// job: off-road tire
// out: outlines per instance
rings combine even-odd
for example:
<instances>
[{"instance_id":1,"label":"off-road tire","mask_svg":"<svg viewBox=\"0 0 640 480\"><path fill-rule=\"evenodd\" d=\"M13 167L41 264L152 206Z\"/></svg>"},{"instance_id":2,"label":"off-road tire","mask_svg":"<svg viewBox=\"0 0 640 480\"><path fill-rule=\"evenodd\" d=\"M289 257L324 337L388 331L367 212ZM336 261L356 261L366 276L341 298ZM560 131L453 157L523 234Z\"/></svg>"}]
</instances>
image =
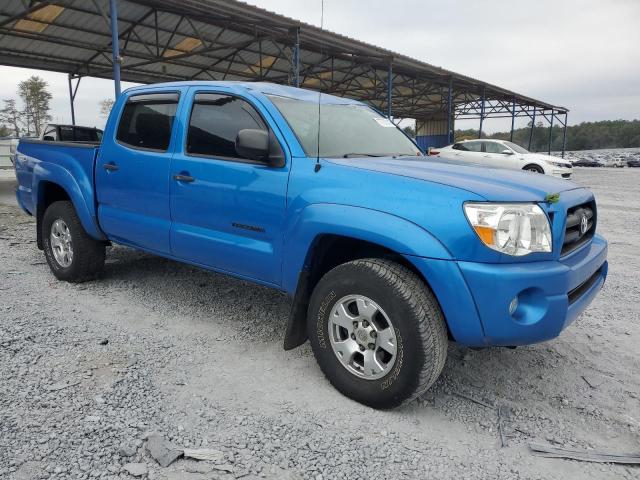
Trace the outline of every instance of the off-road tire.
<instances>
[{"instance_id":1,"label":"off-road tire","mask_svg":"<svg viewBox=\"0 0 640 480\"><path fill-rule=\"evenodd\" d=\"M84 229L71 202L67 201L58 201L51 204L45 211L41 225L41 232L46 260L53 274L57 279L74 283L79 283L93 279L102 271L105 261L105 244L90 237ZM62 219L70 231L73 248L73 257L70 265L66 268L60 265L55 258L52 249L50 238L51 227L57 219Z\"/></svg>"},{"instance_id":2,"label":"off-road tire","mask_svg":"<svg viewBox=\"0 0 640 480\"><path fill-rule=\"evenodd\" d=\"M338 266L324 275L315 287L310 300L307 320L308 336L315 356L323 373L336 389L348 397L373 408L388 409L408 403L426 391L439 377L446 360L448 339L444 316L432 291L415 273L394 261L372 258L351 261ZM396 360L389 372L381 378L375 380L360 378L346 369L336 357L329 339L329 315L338 300L349 295L363 295L377 303L388 315L396 333L397 347Z\"/></svg>"}]
</instances>

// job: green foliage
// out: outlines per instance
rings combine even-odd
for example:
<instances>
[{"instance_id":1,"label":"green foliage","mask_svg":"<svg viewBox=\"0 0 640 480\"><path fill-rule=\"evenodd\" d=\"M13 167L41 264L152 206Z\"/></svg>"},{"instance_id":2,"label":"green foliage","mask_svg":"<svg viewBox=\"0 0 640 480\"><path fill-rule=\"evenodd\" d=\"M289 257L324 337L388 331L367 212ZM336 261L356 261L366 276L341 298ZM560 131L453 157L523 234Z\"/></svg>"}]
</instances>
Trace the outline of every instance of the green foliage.
<instances>
[{"instance_id":1,"label":"green foliage","mask_svg":"<svg viewBox=\"0 0 640 480\"><path fill-rule=\"evenodd\" d=\"M405 127L404 126L403 130L409 137L414 138L416 137L416 132L413 126L410 125Z\"/></svg>"},{"instance_id":2,"label":"green foliage","mask_svg":"<svg viewBox=\"0 0 640 480\"><path fill-rule=\"evenodd\" d=\"M106 99L104 99L99 102L100 108L100 115L101 117L107 119L115 102L113 99L109 98Z\"/></svg>"},{"instance_id":3,"label":"green foliage","mask_svg":"<svg viewBox=\"0 0 640 480\"><path fill-rule=\"evenodd\" d=\"M47 90L48 84L44 79L34 75L18 84L18 92L25 106L24 114L28 134L32 132L39 136L41 129L51 118L49 114L50 107L51 93Z\"/></svg>"},{"instance_id":4,"label":"green foliage","mask_svg":"<svg viewBox=\"0 0 640 480\"><path fill-rule=\"evenodd\" d=\"M15 99L9 99L4 101L4 106L0 113L1 131L5 131L8 132L1 135L2 136L7 136L12 135L16 137L20 137L21 126L23 125L21 112L17 109Z\"/></svg>"},{"instance_id":5,"label":"green foliage","mask_svg":"<svg viewBox=\"0 0 640 480\"><path fill-rule=\"evenodd\" d=\"M625 120L616 120L612 121L584 122L567 128L566 150L585 150L615 148L627 148L640 147L640 120L629 121ZM531 141L531 151L544 151L548 150L549 134L549 127L544 127L542 123L536 123ZM525 148L529 148L530 128L530 122L528 127L514 130L513 141ZM563 137L563 128L559 126L553 126L551 151L558 151L562 149ZM456 130L454 140L459 141L463 139L478 139L478 131L471 129L466 130ZM506 140L510 140L510 132L500 132L488 135L484 134L482 137Z\"/></svg>"},{"instance_id":6,"label":"green foliage","mask_svg":"<svg viewBox=\"0 0 640 480\"><path fill-rule=\"evenodd\" d=\"M560 199L560 195L559 193L555 193L553 194L547 194L545 198L545 201L548 203L558 203Z\"/></svg>"},{"instance_id":7,"label":"green foliage","mask_svg":"<svg viewBox=\"0 0 640 480\"><path fill-rule=\"evenodd\" d=\"M0 125L0 137L5 137L10 135L11 133L9 129L3 125Z\"/></svg>"}]
</instances>

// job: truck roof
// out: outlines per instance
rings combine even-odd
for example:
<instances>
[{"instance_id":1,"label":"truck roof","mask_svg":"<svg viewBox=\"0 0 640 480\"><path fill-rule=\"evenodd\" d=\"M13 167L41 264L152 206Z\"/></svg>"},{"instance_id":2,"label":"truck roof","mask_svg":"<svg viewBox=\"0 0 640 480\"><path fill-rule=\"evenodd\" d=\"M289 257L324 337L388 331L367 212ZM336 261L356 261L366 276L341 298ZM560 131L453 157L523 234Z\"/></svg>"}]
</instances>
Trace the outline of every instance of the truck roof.
<instances>
[{"instance_id":1,"label":"truck roof","mask_svg":"<svg viewBox=\"0 0 640 480\"><path fill-rule=\"evenodd\" d=\"M200 86L205 87L233 87L242 90L259 92L266 95L275 95L294 99L314 102L318 102L318 96L320 92L306 89L266 82L219 81L180 81L176 82L157 83L129 88L125 92L147 91L145 90L170 87L176 88ZM322 93L321 98L321 103L326 104L353 104L357 105L362 104L362 102L350 99Z\"/></svg>"}]
</instances>

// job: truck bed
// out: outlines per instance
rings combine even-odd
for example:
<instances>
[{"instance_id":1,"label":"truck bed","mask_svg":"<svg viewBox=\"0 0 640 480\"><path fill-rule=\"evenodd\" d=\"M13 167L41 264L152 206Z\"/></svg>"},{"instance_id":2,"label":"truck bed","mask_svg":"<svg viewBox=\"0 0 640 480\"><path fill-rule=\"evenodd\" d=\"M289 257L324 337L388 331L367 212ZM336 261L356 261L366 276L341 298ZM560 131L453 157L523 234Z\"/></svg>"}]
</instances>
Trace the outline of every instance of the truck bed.
<instances>
[{"instance_id":1,"label":"truck bed","mask_svg":"<svg viewBox=\"0 0 640 480\"><path fill-rule=\"evenodd\" d=\"M18 145L15 160L16 177L18 182L17 193L17 199L20 206L29 214L36 215L38 195L42 195L46 184L54 179L67 189L71 195L84 204L90 217L95 218L95 199L93 182L95 161L101 144L90 142L62 142L44 141L36 139L21 139Z\"/></svg>"}]
</instances>

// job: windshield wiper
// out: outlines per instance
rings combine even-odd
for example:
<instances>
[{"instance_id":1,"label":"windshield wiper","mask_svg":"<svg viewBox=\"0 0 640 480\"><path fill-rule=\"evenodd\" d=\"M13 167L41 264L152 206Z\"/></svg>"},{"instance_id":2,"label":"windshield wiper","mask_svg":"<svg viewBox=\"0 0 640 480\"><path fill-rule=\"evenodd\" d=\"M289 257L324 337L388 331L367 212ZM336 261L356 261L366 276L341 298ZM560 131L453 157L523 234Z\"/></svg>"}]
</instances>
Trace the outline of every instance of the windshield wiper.
<instances>
[{"instance_id":1,"label":"windshield wiper","mask_svg":"<svg viewBox=\"0 0 640 480\"><path fill-rule=\"evenodd\" d=\"M343 158L360 157L381 157L386 156L381 154L360 153L347 153L343 155Z\"/></svg>"}]
</instances>

